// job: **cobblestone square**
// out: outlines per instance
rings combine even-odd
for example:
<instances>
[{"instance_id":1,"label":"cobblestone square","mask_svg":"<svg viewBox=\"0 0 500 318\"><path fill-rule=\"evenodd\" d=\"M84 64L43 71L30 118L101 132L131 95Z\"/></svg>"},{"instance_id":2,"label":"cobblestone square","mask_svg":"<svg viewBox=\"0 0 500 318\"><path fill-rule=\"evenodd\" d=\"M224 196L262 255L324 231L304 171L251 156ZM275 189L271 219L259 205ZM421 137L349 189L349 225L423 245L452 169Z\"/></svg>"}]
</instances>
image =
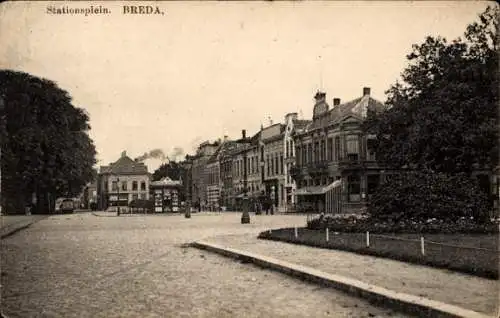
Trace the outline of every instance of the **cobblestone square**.
<instances>
[{"instance_id":1,"label":"cobblestone square","mask_svg":"<svg viewBox=\"0 0 500 318\"><path fill-rule=\"evenodd\" d=\"M345 295L340 292L310 284L270 271L191 248L185 248L182 244L196 240L213 238L223 235L240 234L253 235L266 228L303 225L305 216L252 216L252 224L241 226L239 213L211 214L194 214L190 220L181 215L167 216L145 216L101 217L86 213L70 214L49 217L2 241L1 256L2 311L9 317L375 317L402 316L392 311L375 307L365 301Z\"/></svg>"}]
</instances>

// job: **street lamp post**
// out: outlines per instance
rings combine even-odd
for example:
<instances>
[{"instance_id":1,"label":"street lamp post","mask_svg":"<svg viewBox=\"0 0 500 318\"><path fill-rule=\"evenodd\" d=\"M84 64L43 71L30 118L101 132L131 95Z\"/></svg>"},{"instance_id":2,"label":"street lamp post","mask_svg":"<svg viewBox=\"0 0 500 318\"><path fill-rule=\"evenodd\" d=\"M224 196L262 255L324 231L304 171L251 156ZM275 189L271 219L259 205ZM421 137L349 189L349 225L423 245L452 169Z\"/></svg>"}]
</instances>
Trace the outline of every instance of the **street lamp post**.
<instances>
[{"instance_id":1,"label":"street lamp post","mask_svg":"<svg viewBox=\"0 0 500 318\"><path fill-rule=\"evenodd\" d=\"M120 180L118 176L117 179L117 216L120 216L120 186L119 182Z\"/></svg>"},{"instance_id":2,"label":"street lamp post","mask_svg":"<svg viewBox=\"0 0 500 318\"><path fill-rule=\"evenodd\" d=\"M243 153L243 163L244 161L243 170L244 174L243 175L243 211L241 219L241 223L244 224L249 224L250 222L250 218L248 210L248 205L247 184L248 183L247 176L247 149L245 149ZM242 138L244 143L244 147L246 147L246 131L242 129Z\"/></svg>"}]
</instances>

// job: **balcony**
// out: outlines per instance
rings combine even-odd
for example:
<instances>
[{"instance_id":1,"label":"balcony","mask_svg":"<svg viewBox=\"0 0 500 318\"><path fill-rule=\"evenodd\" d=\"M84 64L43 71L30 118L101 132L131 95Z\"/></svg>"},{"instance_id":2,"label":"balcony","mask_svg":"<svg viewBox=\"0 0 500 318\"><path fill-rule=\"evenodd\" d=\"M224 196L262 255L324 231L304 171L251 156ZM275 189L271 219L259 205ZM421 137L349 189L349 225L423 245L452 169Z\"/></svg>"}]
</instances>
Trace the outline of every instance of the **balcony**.
<instances>
[{"instance_id":1,"label":"balcony","mask_svg":"<svg viewBox=\"0 0 500 318\"><path fill-rule=\"evenodd\" d=\"M290 169L290 175L295 181L303 179L305 175L303 171L303 167L301 166L292 166Z\"/></svg>"},{"instance_id":2,"label":"balcony","mask_svg":"<svg viewBox=\"0 0 500 318\"><path fill-rule=\"evenodd\" d=\"M365 161L360 159L358 154L348 154L347 156L340 159L338 163L340 169L345 170L354 170L361 169L365 168Z\"/></svg>"},{"instance_id":3,"label":"balcony","mask_svg":"<svg viewBox=\"0 0 500 318\"><path fill-rule=\"evenodd\" d=\"M322 162L311 163L307 165L307 171L309 175L313 177L316 176L328 175L328 171L329 163L326 161L320 161Z\"/></svg>"}]
</instances>

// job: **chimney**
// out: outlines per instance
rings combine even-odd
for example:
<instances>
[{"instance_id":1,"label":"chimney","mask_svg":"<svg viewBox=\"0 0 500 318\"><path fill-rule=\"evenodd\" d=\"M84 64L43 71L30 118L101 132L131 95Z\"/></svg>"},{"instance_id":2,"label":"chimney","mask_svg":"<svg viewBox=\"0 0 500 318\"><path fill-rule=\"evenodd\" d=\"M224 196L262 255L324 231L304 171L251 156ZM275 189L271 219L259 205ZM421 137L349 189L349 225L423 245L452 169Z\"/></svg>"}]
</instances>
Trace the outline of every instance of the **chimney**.
<instances>
[{"instance_id":1,"label":"chimney","mask_svg":"<svg viewBox=\"0 0 500 318\"><path fill-rule=\"evenodd\" d=\"M363 96L368 95L370 95L371 91L370 87L364 87L363 90Z\"/></svg>"},{"instance_id":2,"label":"chimney","mask_svg":"<svg viewBox=\"0 0 500 318\"><path fill-rule=\"evenodd\" d=\"M224 139L223 137L224 142L227 141L228 137L227 135L224 135Z\"/></svg>"},{"instance_id":3,"label":"chimney","mask_svg":"<svg viewBox=\"0 0 500 318\"><path fill-rule=\"evenodd\" d=\"M245 139L246 139L246 131L244 128L242 131L242 138Z\"/></svg>"},{"instance_id":4,"label":"chimney","mask_svg":"<svg viewBox=\"0 0 500 318\"><path fill-rule=\"evenodd\" d=\"M124 157L126 157L126 151L122 151L121 155L122 159Z\"/></svg>"},{"instance_id":5,"label":"chimney","mask_svg":"<svg viewBox=\"0 0 500 318\"><path fill-rule=\"evenodd\" d=\"M339 98L334 98L333 101L333 106L336 106L340 105L341 101L341 99Z\"/></svg>"},{"instance_id":6,"label":"chimney","mask_svg":"<svg viewBox=\"0 0 500 318\"><path fill-rule=\"evenodd\" d=\"M288 122L288 121L290 117L293 121L294 120L298 119L298 113L296 112L292 112L294 113L289 113L285 115L285 123Z\"/></svg>"},{"instance_id":7,"label":"chimney","mask_svg":"<svg viewBox=\"0 0 500 318\"><path fill-rule=\"evenodd\" d=\"M318 103L324 101L325 101L326 95L326 93L318 91L317 92L314 97L317 104Z\"/></svg>"}]
</instances>

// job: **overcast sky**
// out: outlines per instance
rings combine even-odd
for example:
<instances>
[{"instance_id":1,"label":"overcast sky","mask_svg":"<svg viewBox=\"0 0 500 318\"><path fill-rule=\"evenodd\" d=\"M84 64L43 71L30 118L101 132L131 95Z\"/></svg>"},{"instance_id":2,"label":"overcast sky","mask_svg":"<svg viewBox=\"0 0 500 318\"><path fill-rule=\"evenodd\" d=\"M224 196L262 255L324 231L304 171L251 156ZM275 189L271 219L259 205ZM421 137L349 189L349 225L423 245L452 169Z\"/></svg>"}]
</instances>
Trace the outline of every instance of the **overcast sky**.
<instances>
[{"instance_id":1,"label":"overcast sky","mask_svg":"<svg viewBox=\"0 0 500 318\"><path fill-rule=\"evenodd\" d=\"M181 147L187 153L193 153L194 146L204 140L222 138L225 134L232 138L240 138L242 128L250 135L257 132L261 124L268 125L270 116L275 123L281 121L287 112L297 112L307 119L312 116L313 96L317 89L326 90L328 100L338 97L345 101L361 96L363 86L371 87L373 97L385 102L385 92L398 78L405 65L412 44L422 42L427 35L440 35L450 39L462 35L467 24L472 23L490 2L467 1L445 2L362 1L244 2L178 2L134 3L159 6L166 14L154 16L123 15L122 2L100 3L112 11L110 15L99 16L51 15L46 13L47 5L77 7L98 6L99 2L13 2L0 4L0 67L22 71L55 81L73 97L74 105L86 109L90 115L91 135L97 147L99 164L106 164L117 159L123 149L133 158L155 148L160 148L169 155L174 147ZM147 160L150 173L159 165L159 160Z\"/></svg>"}]
</instances>

